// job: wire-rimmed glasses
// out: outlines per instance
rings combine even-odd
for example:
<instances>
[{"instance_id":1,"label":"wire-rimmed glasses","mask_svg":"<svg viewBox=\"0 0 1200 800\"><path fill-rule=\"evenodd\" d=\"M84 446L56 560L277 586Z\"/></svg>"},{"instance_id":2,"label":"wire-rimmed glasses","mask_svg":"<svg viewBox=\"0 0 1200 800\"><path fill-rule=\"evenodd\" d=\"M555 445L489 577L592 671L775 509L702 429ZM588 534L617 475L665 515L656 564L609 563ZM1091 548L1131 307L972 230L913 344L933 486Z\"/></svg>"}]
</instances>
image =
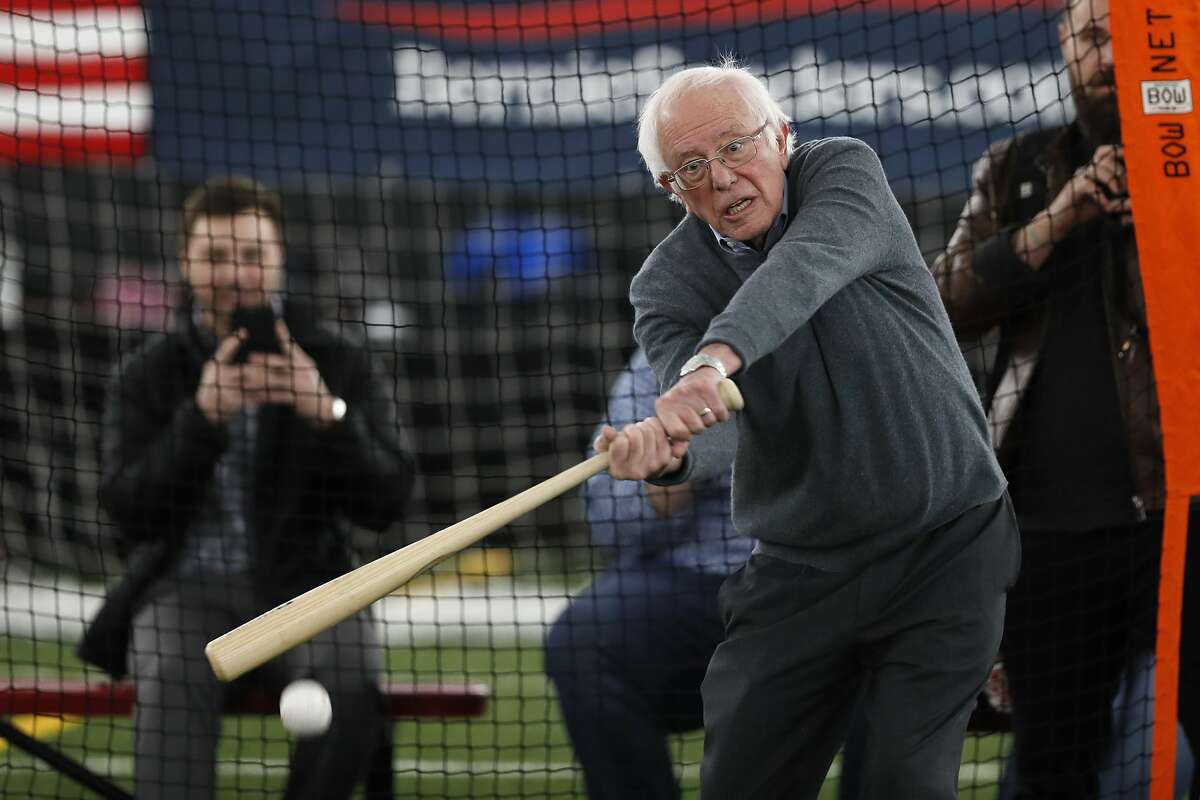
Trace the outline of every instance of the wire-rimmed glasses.
<instances>
[{"instance_id":1,"label":"wire-rimmed glasses","mask_svg":"<svg viewBox=\"0 0 1200 800\"><path fill-rule=\"evenodd\" d=\"M666 180L672 183L681 191L688 191L698 188L706 179L710 170L710 161L719 160L728 168L734 169L749 163L757 156L757 142L768 124L764 122L753 134L730 141L717 150L712 158L699 158L688 161L675 171L666 176Z\"/></svg>"}]
</instances>

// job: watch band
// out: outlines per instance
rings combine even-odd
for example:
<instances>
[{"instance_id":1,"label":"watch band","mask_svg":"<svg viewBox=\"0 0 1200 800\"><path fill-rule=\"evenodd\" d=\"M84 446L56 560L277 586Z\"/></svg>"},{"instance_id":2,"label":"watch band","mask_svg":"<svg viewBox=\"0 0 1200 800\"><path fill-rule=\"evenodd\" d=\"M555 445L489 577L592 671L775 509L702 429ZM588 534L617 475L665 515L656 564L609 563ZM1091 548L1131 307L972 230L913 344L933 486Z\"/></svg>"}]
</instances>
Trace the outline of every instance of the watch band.
<instances>
[{"instance_id":1,"label":"watch band","mask_svg":"<svg viewBox=\"0 0 1200 800\"><path fill-rule=\"evenodd\" d=\"M698 353L687 360L680 369L679 377L685 376L703 367L710 367L716 370L720 375L723 380L727 378L727 372L722 362L714 356L704 353Z\"/></svg>"}]
</instances>

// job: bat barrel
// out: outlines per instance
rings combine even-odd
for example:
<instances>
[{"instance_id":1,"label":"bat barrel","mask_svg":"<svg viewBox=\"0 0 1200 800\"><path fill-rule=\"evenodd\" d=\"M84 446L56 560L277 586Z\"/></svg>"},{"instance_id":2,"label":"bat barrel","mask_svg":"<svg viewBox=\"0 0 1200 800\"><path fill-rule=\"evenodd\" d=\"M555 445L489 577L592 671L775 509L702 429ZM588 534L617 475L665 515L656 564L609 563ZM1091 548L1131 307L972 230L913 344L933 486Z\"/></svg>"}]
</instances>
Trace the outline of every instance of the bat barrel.
<instances>
[{"instance_id":1,"label":"bat barrel","mask_svg":"<svg viewBox=\"0 0 1200 800\"><path fill-rule=\"evenodd\" d=\"M471 517L338 577L264 613L208 643L205 654L215 674L221 681L231 681L344 620L395 590L421 573L607 468L609 455L603 452Z\"/></svg>"},{"instance_id":2,"label":"bat barrel","mask_svg":"<svg viewBox=\"0 0 1200 800\"><path fill-rule=\"evenodd\" d=\"M208 643L206 656L216 676L223 681L231 681L348 618L395 590L419 574L606 469L609 463L608 453L601 453L473 516L327 582L251 620ZM718 387L722 400L730 410L739 411L744 407L742 395L732 381L724 380Z\"/></svg>"}]
</instances>

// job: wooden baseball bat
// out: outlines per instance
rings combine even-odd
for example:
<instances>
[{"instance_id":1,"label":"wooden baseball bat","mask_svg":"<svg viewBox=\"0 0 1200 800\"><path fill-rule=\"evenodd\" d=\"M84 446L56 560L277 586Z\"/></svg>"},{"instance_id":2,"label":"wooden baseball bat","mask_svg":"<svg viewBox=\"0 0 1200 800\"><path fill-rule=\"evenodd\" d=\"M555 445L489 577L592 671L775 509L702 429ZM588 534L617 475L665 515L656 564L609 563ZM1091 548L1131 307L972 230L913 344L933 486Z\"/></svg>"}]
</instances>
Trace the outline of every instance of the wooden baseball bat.
<instances>
[{"instance_id":1,"label":"wooden baseball bat","mask_svg":"<svg viewBox=\"0 0 1200 800\"><path fill-rule=\"evenodd\" d=\"M216 676L223 681L231 681L269 660L326 630L394 591L421 573L606 469L610 455L605 451L464 520L357 568L308 591L276 607L209 642L206 647L206 656ZM718 387L722 401L732 411L742 410L744 404L739 391L732 381L724 380Z\"/></svg>"}]
</instances>

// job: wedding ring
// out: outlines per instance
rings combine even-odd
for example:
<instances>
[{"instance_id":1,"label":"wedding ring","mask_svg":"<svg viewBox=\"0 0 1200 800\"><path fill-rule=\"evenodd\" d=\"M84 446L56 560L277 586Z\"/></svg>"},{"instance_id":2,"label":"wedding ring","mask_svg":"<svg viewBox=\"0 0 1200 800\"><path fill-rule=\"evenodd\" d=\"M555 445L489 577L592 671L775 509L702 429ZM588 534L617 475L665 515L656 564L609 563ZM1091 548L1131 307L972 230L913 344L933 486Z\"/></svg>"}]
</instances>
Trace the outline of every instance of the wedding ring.
<instances>
[{"instance_id":1,"label":"wedding ring","mask_svg":"<svg viewBox=\"0 0 1200 800\"><path fill-rule=\"evenodd\" d=\"M703 417L713 413L710 407L705 407L699 412L699 416Z\"/></svg>"}]
</instances>

